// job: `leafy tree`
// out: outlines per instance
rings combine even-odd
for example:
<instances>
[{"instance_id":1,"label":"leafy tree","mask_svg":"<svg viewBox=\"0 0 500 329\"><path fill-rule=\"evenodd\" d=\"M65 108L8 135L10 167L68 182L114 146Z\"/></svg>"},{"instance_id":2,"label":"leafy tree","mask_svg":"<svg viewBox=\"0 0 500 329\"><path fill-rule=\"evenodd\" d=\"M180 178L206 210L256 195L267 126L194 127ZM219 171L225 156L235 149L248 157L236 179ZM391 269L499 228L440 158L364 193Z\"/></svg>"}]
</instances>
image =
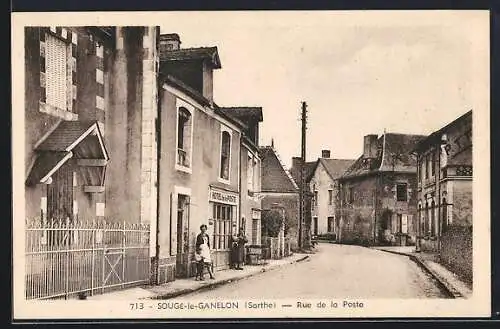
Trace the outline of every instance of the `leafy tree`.
<instances>
[{"instance_id":1,"label":"leafy tree","mask_svg":"<svg viewBox=\"0 0 500 329\"><path fill-rule=\"evenodd\" d=\"M278 237L281 227L282 229L284 219L282 215L279 211L275 210L271 210L263 212L262 217L262 231L264 236L274 237Z\"/></svg>"}]
</instances>

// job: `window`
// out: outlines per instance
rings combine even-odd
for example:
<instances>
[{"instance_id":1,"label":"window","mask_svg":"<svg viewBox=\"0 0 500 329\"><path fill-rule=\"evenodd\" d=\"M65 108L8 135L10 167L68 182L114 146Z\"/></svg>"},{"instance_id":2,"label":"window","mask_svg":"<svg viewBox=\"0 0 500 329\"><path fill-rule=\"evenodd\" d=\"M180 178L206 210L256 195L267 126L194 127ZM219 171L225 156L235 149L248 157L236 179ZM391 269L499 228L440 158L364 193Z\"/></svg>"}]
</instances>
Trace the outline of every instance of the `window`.
<instances>
[{"instance_id":1,"label":"window","mask_svg":"<svg viewBox=\"0 0 500 329\"><path fill-rule=\"evenodd\" d=\"M425 173L425 159L423 156L420 161L421 161L420 175L420 180L422 183Z\"/></svg>"},{"instance_id":2,"label":"window","mask_svg":"<svg viewBox=\"0 0 500 329\"><path fill-rule=\"evenodd\" d=\"M447 203L446 198L443 198L442 201L442 220L441 218L442 224L442 232L446 232L448 226L447 211Z\"/></svg>"},{"instance_id":3,"label":"window","mask_svg":"<svg viewBox=\"0 0 500 329\"><path fill-rule=\"evenodd\" d=\"M353 187L349 187L348 190L348 202L351 203L354 201L354 191Z\"/></svg>"},{"instance_id":4,"label":"window","mask_svg":"<svg viewBox=\"0 0 500 329\"><path fill-rule=\"evenodd\" d=\"M46 37L45 63L46 89L46 103L62 110L72 110L68 106L71 102L68 103L68 93L71 88L71 74L68 74L69 44L53 35L47 34Z\"/></svg>"},{"instance_id":5,"label":"window","mask_svg":"<svg viewBox=\"0 0 500 329\"><path fill-rule=\"evenodd\" d=\"M432 201L431 206L430 210L429 208L430 214L429 218L430 222L430 230L431 236L435 236L436 234L435 217L435 203L436 202Z\"/></svg>"},{"instance_id":6,"label":"window","mask_svg":"<svg viewBox=\"0 0 500 329\"><path fill-rule=\"evenodd\" d=\"M314 191L314 206L317 206L318 204L318 191Z\"/></svg>"},{"instance_id":7,"label":"window","mask_svg":"<svg viewBox=\"0 0 500 329\"><path fill-rule=\"evenodd\" d=\"M407 184L405 183L401 183L396 185L396 195L397 201L407 201Z\"/></svg>"},{"instance_id":8,"label":"window","mask_svg":"<svg viewBox=\"0 0 500 329\"><path fill-rule=\"evenodd\" d=\"M328 190L328 195L329 205L332 205L333 203L333 190L329 189L331 190Z\"/></svg>"},{"instance_id":9,"label":"window","mask_svg":"<svg viewBox=\"0 0 500 329\"><path fill-rule=\"evenodd\" d=\"M436 158L434 150L432 154L431 169L431 176L434 176L435 174L435 172Z\"/></svg>"},{"instance_id":10,"label":"window","mask_svg":"<svg viewBox=\"0 0 500 329\"><path fill-rule=\"evenodd\" d=\"M227 131L223 131L221 135L221 146L220 169L220 178L224 179L225 180L229 180L230 164L231 137L230 133Z\"/></svg>"},{"instance_id":11,"label":"window","mask_svg":"<svg viewBox=\"0 0 500 329\"><path fill-rule=\"evenodd\" d=\"M428 179L429 177L429 165L430 159L429 161L429 157L428 154L425 158L425 178Z\"/></svg>"},{"instance_id":12,"label":"window","mask_svg":"<svg viewBox=\"0 0 500 329\"><path fill-rule=\"evenodd\" d=\"M213 210L214 225L213 242L213 249L220 250L229 249L230 247L232 232L233 207L229 205L214 203Z\"/></svg>"},{"instance_id":13,"label":"window","mask_svg":"<svg viewBox=\"0 0 500 329\"><path fill-rule=\"evenodd\" d=\"M255 164L252 156L249 155L247 161L247 187L249 192L253 192L254 190L254 168Z\"/></svg>"},{"instance_id":14,"label":"window","mask_svg":"<svg viewBox=\"0 0 500 329\"><path fill-rule=\"evenodd\" d=\"M253 219L252 220L252 243L253 245L257 245L259 243L258 236L260 231L259 228L260 224L260 220L255 218Z\"/></svg>"},{"instance_id":15,"label":"window","mask_svg":"<svg viewBox=\"0 0 500 329\"><path fill-rule=\"evenodd\" d=\"M315 217L313 219L313 234L316 235L318 234L318 219L319 218Z\"/></svg>"},{"instance_id":16,"label":"window","mask_svg":"<svg viewBox=\"0 0 500 329\"><path fill-rule=\"evenodd\" d=\"M177 165L184 167L190 167L191 148L192 126L192 116L190 112L187 108L183 107L179 107L178 111L177 134Z\"/></svg>"}]
</instances>

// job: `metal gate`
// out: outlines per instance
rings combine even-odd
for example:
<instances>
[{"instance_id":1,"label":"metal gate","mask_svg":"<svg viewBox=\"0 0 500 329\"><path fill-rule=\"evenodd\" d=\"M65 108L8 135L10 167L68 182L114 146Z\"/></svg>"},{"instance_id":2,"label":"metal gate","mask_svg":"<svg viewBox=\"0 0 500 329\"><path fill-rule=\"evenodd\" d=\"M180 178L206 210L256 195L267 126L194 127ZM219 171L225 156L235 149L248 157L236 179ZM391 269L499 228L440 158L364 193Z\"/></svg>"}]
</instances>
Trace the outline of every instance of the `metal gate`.
<instances>
[{"instance_id":1,"label":"metal gate","mask_svg":"<svg viewBox=\"0 0 500 329\"><path fill-rule=\"evenodd\" d=\"M26 257L25 294L26 299L68 298L83 293L92 295L137 284L148 283L150 278L149 236L150 230L148 225L121 223L84 223L76 221L72 223L69 218L65 220L49 221L32 220L28 222L26 228L25 253Z\"/></svg>"}]
</instances>

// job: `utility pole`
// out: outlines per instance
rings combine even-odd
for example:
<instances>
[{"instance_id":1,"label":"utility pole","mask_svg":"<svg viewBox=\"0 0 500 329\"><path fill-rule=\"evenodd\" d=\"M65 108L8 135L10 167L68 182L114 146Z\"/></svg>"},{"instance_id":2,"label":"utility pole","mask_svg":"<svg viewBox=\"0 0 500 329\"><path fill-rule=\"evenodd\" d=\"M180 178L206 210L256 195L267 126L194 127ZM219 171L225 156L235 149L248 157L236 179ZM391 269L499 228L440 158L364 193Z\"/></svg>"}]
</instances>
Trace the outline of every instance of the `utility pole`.
<instances>
[{"instance_id":1,"label":"utility pole","mask_svg":"<svg viewBox=\"0 0 500 329\"><path fill-rule=\"evenodd\" d=\"M301 119L302 126L301 131L301 152L300 175L300 182L299 197L300 201L299 224L299 239L298 243L300 248L304 248L304 226L306 209L306 196L305 198L306 190L305 163L306 159L306 142L307 110L307 106L306 102L302 102Z\"/></svg>"}]
</instances>

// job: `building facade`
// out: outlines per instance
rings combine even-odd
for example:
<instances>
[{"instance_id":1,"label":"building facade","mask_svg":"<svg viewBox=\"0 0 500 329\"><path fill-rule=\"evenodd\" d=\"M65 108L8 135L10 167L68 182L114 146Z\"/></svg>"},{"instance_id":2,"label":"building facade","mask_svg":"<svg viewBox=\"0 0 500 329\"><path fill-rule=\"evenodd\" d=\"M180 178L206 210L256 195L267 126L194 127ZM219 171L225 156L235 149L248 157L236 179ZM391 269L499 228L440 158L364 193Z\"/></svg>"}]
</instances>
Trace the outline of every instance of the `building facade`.
<instances>
[{"instance_id":1,"label":"building facade","mask_svg":"<svg viewBox=\"0 0 500 329\"><path fill-rule=\"evenodd\" d=\"M294 249L298 247L299 211L299 188L289 172L286 168L273 145L260 148L260 152L262 164L262 183L261 187L262 203L262 207L263 211L275 209L283 211L285 220L284 235L289 238L291 248Z\"/></svg>"},{"instance_id":2,"label":"building facade","mask_svg":"<svg viewBox=\"0 0 500 329\"><path fill-rule=\"evenodd\" d=\"M68 218L81 221L91 221L97 218L120 222L150 223L151 204L140 196L153 191L146 191L146 186L154 186L154 167L146 162L154 156L148 154L146 145L151 142L154 136L140 133L142 126L153 124L155 111L154 91L156 87L154 79L145 79L146 76L154 76L156 67L154 62L156 27L34 27L26 29L26 94L25 101L26 145L25 162L27 166L26 195L26 216L40 215L44 218ZM126 123L132 127L127 131L121 129L117 123ZM126 187L129 183L139 188L130 190Z\"/></svg>"},{"instance_id":3,"label":"building facade","mask_svg":"<svg viewBox=\"0 0 500 329\"><path fill-rule=\"evenodd\" d=\"M344 172L347 168L353 164L355 160L345 159L336 159L330 158L330 150L322 150L322 156L316 162L314 168L307 179L310 191L313 196L311 207L312 217L312 235L322 235L328 233L338 235L340 220L340 200L339 196L340 192L338 179Z\"/></svg>"},{"instance_id":4,"label":"building facade","mask_svg":"<svg viewBox=\"0 0 500 329\"><path fill-rule=\"evenodd\" d=\"M340 203L341 217L339 235L339 240L343 243L350 243L366 245L405 245L414 244L416 239L417 187L416 158L412 155L412 151L416 144L425 136L385 133L381 136L369 135L364 137L363 155L358 158L345 172L339 180L341 192Z\"/></svg>"},{"instance_id":5,"label":"building facade","mask_svg":"<svg viewBox=\"0 0 500 329\"><path fill-rule=\"evenodd\" d=\"M248 192L248 187L258 190L260 185L259 172L259 158L257 150L258 126L262 118L261 110L247 113L239 108L220 108L213 101L213 70L221 68L217 47L195 48L181 48L178 35L174 34L160 35L160 69L161 81L159 113L159 197L157 256L157 283L172 281L178 277L194 277L194 264L195 240L202 224L206 224L211 238L212 259L215 271L230 268L230 257L231 237L242 227L253 234L254 224L257 235L260 228L260 201ZM253 170L250 182L249 170Z\"/></svg>"},{"instance_id":6,"label":"building facade","mask_svg":"<svg viewBox=\"0 0 500 329\"><path fill-rule=\"evenodd\" d=\"M29 27L25 29L25 208L27 220L34 219L39 222L28 221L24 231L30 243L26 245L26 298L44 298L48 296L67 296L77 293L94 293L114 286L118 282L129 284L150 281L150 261L154 254L154 245L150 243L156 230L149 227L155 224L156 181L154 140L154 126L156 110L156 39L158 30L155 26L115 27L58 27ZM63 262L55 255L63 249L71 261ZM95 259L81 255L91 248L98 254ZM78 278L62 273L86 273ZM100 252L112 247L115 253Z\"/></svg>"},{"instance_id":7,"label":"building facade","mask_svg":"<svg viewBox=\"0 0 500 329\"><path fill-rule=\"evenodd\" d=\"M449 124L430 135L416 146L418 161L418 229L419 235L418 246L421 251L439 252L443 262L451 267L454 271L465 275L465 279L472 280L472 173L472 111L469 111Z\"/></svg>"}]
</instances>

